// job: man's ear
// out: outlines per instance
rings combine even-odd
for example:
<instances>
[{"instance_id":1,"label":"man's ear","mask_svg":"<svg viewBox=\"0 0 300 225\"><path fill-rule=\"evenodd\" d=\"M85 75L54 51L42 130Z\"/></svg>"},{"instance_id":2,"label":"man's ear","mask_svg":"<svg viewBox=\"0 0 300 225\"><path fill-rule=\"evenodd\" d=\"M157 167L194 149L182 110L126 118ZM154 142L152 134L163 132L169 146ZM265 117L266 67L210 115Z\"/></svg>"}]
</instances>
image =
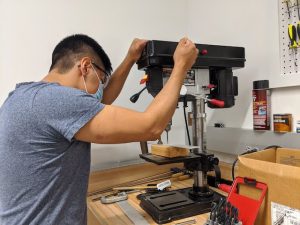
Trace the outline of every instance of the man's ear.
<instances>
[{"instance_id":1,"label":"man's ear","mask_svg":"<svg viewBox=\"0 0 300 225\"><path fill-rule=\"evenodd\" d=\"M87 75L89 66L91 65L91 61L89 57L85 57L80 60L80 64L79 69L80 69L83 76Z\"/></svg>"}]
</instances>

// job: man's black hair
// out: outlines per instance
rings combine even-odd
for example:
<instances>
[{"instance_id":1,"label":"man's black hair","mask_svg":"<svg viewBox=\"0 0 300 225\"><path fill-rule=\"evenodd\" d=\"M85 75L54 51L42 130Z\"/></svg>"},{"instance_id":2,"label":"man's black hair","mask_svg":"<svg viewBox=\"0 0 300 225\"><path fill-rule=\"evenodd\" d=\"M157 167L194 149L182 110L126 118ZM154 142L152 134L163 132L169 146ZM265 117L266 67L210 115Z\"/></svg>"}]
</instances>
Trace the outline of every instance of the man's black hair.
<instances>
[{"instance_id":1,"label":"man's black hair","mask_svg":"<svg viewBox=\"0 0 300 225\"><path fill-rule=\"evenodd\" d=\"M80 34L76 34L67 37L57 44L52 54L52 63L50 67L50 71L57 68L60 73L64 73L70 70L74 65L76 61L85 56L96 57L100 58L104 66L105 71L111 75L112 69L111 63L109 58L101 46L93 39L86 35Z\"/></svg>"}]
</instances>

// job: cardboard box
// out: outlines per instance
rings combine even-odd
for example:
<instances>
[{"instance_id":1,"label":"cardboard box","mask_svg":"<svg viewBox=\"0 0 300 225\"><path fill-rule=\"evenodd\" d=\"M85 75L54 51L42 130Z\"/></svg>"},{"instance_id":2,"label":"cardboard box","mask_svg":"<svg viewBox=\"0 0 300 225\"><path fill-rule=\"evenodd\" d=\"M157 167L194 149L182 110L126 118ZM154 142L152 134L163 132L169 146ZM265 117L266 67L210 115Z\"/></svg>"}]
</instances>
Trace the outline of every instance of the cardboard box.
<instances>
[{"instance_id":1,"label":"cardboard box","mask_svg":"<svg viewBox=\"0 0 300 225\"><path fill-rule=\"evenodd\" d=\"M290 209L300 209L300 149L294 149L278 148L276 149L269 149L246 155L242 156L239 156L238 170L238 176L253 178L268 185L268 190L256 221L255 225L273 225L272 220L272 216L274 222L276 215L275 216L276 211L274 207L277 207L278 212L278 204ZM244 186L240 188L240 194L257 199L260 193L252 188ZM271 208L273 207L272 211L273 215L271 215ZM290 223L283 223L286 224L293 224L292 222ZM297 224L300 223L300 219Z\"/></svg>"}]
</instances>

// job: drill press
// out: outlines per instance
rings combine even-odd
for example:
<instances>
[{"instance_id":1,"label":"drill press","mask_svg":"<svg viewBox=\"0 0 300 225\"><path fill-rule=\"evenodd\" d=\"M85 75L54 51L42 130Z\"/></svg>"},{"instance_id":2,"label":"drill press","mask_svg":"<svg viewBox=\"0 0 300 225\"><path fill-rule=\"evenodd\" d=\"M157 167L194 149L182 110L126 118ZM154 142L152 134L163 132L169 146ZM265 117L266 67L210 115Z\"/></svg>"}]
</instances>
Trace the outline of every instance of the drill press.
<instances>
[{"instance_id":1,"label":"drill press","mask_svg":"<svg viewBox=\"0 0 300 225\"><path fill-rule=\"evenodd\" d=\"M193 172L194 176L194 182L193 187L150 195L146 194L139 195L141 207L152 216L155 221L160 224L170 222L170 221L195 215L211 211L212 202L218 201L220 195L209 189L207 182L207 172L213 171L220 161L214 155L207 152L206 147L206 123L205 104L211 108L228 108L233 106L235 102L235 98L238 94L238 84L237 77L233 76L232 69L244 67L245 61L245 51L243 47L220 46L216 45L196 44L196 46L199 50L199 55L195 63L187 75L184 84L187 88L187 95L179 97L179 101L191 102L192 106L192 144L199 147L193 150L188 157L166 158L157 156L147 153L147 144L141 142L142 153L140 157L147 161L160 165L172 163L183 162L186 169ZM137 63L138 69L146 71L147 76L146 87L149 93L154 97L157 95L169 78L174 65L173 58L173 54L177 46L177 42L159 41L152 40L148 42L140 58Z\"/></svg>"}]
</instances>

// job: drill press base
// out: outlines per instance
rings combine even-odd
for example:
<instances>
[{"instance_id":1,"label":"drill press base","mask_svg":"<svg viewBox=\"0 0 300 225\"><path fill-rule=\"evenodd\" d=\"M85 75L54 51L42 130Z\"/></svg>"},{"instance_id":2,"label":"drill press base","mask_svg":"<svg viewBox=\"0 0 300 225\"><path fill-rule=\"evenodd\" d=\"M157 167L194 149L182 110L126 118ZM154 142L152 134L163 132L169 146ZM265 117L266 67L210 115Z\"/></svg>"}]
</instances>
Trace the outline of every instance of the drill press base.
<instances>
[{"instance_id":1,"label":"drill press base","mask_svg":"<svg viewBox=\"0 0 300 225\"><path fill-rule=\"evenodd\" d=\"M212 202L218 202L220 198L225 197L211 190L213 192L213 196L208 198L205 197L197 200L193 200L189 197L189 193L192 188L186 188L177 190L154 194L142 194L137 197L141 200L140 205L154 220L156 223L161 224L167 223L176 220L209 212L211 212Z\"/></svg>"}]
</instances>

